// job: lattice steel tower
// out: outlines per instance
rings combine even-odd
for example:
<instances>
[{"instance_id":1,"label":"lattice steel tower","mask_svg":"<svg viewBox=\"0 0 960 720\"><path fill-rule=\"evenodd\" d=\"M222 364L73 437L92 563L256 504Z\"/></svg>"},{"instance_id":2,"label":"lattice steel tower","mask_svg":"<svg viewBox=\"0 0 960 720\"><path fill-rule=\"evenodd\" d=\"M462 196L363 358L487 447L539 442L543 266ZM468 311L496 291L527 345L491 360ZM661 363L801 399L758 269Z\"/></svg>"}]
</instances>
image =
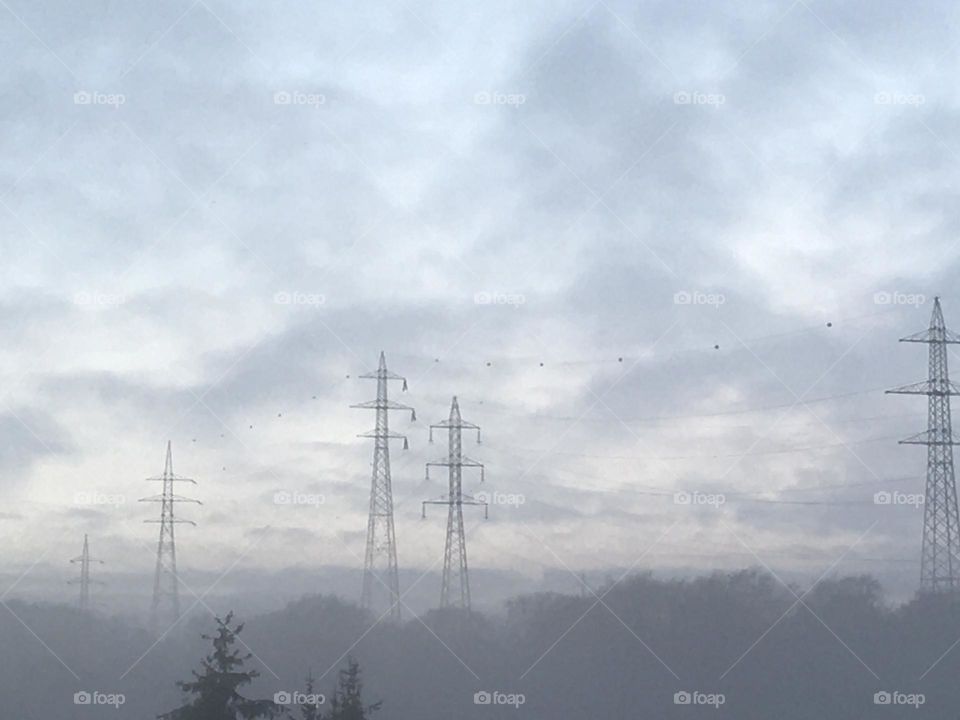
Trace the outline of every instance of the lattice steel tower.
<instances>
[{"instance_id":1,"label":"lattice steel tower","mask_svg":"<svg viewBox=\"0 0 960 720\"><path fill-rule=\"evenodd\" d=\"M921 590L930 592L955 591L960 587L960 524L954 470L952 446L959 442L952 433L951 420L950 396L960 394L960 387L949 381L947 358L947 344L960 344L960 337L945 327L939 298L935 298L931 321L927 330L901 339L901 342L927 343L929 347L929 377L927 381L892 389L888 393L926 395L928 399L928 430L899 442L903 444L926 445L928 449L921 565Z\"/></svg>"},{"instance_id":2,"label":"lattice steel tower","mask_svg":"<svg viewBox=\"0 0 960 720\"><path fill-rule=\"evenodd\" d=\"M80 586L78 606L80 610L85 612L90 609L90 594L89 589L92 582L90 575L90 567L91 563L103 564L103 562L90 557L88 537L85 533L82 551L81 555L70 560L71 564L79 563L80 567L80 575L77 581L69 581L69 584L76 584Z\"/></svg>"},{"instance_id":3,"label":"lattice steel tower","mask_svg":"<svg viewBox=\"0 0 960 720\"><path fill-rule=\"evenodd\" d=\"M386 590L388 609L391 619L400 621L401 612L392 491L389 444L390 439L402 439L406 450L409 446L406 436L389 431L388 410L410 410L412 422L416 420L415 410L411 407L388 400L388 380L401 380L403 391L407 389L407 379L387 370L385 356L381 351L378 371L361 375L360 378L377 379L377 400L352 405L351 408L376 409L376 424L375 429L357 436L374 439L374 449L361 603L365 609L374 609L374 593L379 593L375 583Z\"/></svg>"},{"instance_id":4,"label":"lattice steel tower","mask_svg":"<svg viewBox=\"0 0 960 720\"><path fill-rule=\"evenodd\" d=\"M448 454L445 460L426 463L426 477L429 481L429 467L434 466L444 466L449 468L449 486L447 495L437 500L423 502L422 513L426 518L426 505L448 505L448 516L440 603L440 607L458 607L469 611L471 602L467 558L462 509L463 505L480 505L484 507L484 517L488 516L488 502L462 493L462 468L467 467L480 467L481 483L484 479L484 465L463 455L462 450L462 429L477 430L477 442L481 443L480 426L462 420L456 395L452 401L449 417L446 421L430 426L430 442L433 442L433 429L443 429L448 431Z\"/></svg>"},{"instance_id":5,"label":"lattice steel tower","mask_svg":"<svg viewBox=\"0 0 960 720\"><path fill-rule=\"evenodd\" d=\"M175 507L176 503L194 503L200 505L200 501L174 494L174 483L185 482L196 485L196 480L175 475L173 469L171 444L168 440L163 476L148 478L148 482L162 482L162 490L160 494L140 499L140 502L157 502L161 504L160 520L145 520L146 523L160 524L151 612L151 630L156 634L159 629L161 619L166 619L171 625L180 618L180 612L176 556L175 529L176 524L189 524L195 526L193 521L175 518ZM166 612L166 617L161 617Z\"/></svg>"}]
</instances>

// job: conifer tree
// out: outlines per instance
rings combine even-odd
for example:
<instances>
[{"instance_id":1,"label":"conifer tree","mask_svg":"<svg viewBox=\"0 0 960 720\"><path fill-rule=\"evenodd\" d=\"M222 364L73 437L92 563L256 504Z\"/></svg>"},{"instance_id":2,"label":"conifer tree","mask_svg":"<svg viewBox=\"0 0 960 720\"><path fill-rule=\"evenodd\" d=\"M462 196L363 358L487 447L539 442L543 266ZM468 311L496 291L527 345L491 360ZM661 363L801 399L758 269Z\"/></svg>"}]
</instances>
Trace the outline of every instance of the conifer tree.
<instances>
[{"instance_id":1,"label":"conifer tree","mask_svg":"<svg viewBox=\"0 0 960 720\"><path fill-rule=\"evenodd\" d=\"M348 661L348 667L339 671L338 685L333 694L328 720L366 720L381 707L381 702L365 706L362 699L362 686L359 663L351 657Z\"/></svg>"},{"instance_id":2,"label":"conifer tree","mask_svg":"<svg viewBox=\"0 0 960 720\"><path fill-rule=\"evenodd\" d=\"M232 627L233 613L229 612L224 619L216 618L218 625L216 635L202 635L204 639L212 641L213 651L202 660L200 671L193 671L193 680L176 683L185 693L194 697L188 703L159 717L163 720L252 720L259 718L275 718L282 709L270 700L252 700L241 696L238 690L260 675L256 670L244 671L243 666L252 654L243 655L232 647L243 628L243 623Z\"/></svg>"},{"instance_id":3,"label":"conifer tree","mask_svg":"<svg viewBox=\"0 0 960 720\"><path fill-rule=\"evenodd\" d=\"M323 714L320 706L316 703L308 703L300 705L301 720L323 720ZM306 679L305 688L306 694L308 698L312 698L316 697L315 688L315 682L311 672L309 672Z\"/></svg>"}]
</instances>

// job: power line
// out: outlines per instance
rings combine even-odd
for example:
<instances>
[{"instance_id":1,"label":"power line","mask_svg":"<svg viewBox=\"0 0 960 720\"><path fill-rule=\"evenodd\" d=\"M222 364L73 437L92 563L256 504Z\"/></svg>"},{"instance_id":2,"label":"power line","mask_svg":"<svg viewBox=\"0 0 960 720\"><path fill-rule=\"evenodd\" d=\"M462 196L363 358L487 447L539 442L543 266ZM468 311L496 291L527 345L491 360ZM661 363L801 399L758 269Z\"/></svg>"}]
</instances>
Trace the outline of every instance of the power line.
<instances>
[{"instance_id":1,"label":"power line","mask_svg":"<svg viewBox=\"0 0 960 720\"><path fill-rule=\"evenodd\" d=\"M708 454L660 456L653 455L647 456L634 456L606 455L575 453L560 451L550 451L554 455L577 457L587 459L639 461L656 460L720 459L798 453L840 448L895 440L897 436L881 436L845 442L829 443L771 450L763 450L722 454L706 453ZM542 455L544 451L534 448L525 448L506 445L501 447L514 452L535 455Z\"/></svg>"}]
</instances>

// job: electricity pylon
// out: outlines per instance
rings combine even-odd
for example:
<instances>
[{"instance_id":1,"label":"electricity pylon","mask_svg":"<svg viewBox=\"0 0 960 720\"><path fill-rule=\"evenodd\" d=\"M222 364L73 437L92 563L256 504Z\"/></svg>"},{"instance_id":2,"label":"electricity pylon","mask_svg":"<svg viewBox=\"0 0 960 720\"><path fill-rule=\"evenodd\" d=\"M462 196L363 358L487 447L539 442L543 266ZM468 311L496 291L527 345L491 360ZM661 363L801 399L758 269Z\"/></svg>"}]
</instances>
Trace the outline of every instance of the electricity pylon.
<instances>
[{"instance_id":1,"label":"electricity pylon","mask_svg":"<svg viewBox=\"0 0 960 720\"><path fill-rule=\"evenodd\" d=\"M196 485L196 480L175 475L173 470L171 442L168 440L163 476L146 479L162 483L162 490L160 494L140 499L139 502L157 502L161 504L160 520L145 520L144 523L160 524L151 612L151 631L157 635L163 610L161 606L168 605L167 621L172 625L180 618L180 612L176 558L175 525L180 524L196 525L194 521L175 518L175 503L193 503L201 505L200 501L174 494L174 483L185 482Z\"/></svg>"},{"instance_id":2,"label":"electricity pylon","mask_svg":"<svg viewBox=\"0 0 960 720\"><path fill-rule=\"evenodd\" d=\"M929 592L954 591L960 589L960 524L954 470L952 446L960 443L952 432L950 396L960 394L960 388L949 380L947 357L947 344L960 344L960 337L945 327L939 298L935 298L930 324L927 330L901 339L901 342L925 343L929 345L929 376L927 381L905 386L887 391L889 393L926 395L928 399L928 430L903 440L901 444L926 445L928 449L925 494L921 570L921 590Z\"/></svg>"},{"instance_id":3,"label":"electricity pylon","mask_svg":"<svg viewBox=\"0 0 960 720\"><path fill-rule=\"evenodd\" d=\"M374 429L357 436L375 439L373 460L361 604L366 609L372 609L374 604L374 583L384 586L388 595L389 611L392 620L400 621L401 612L392 491L389 444L389 439L402 439L407 450L410 444L404 435L389 432L388 410L402 410L411 412L411 422L416 420L415 410L411 407L388 400L388 380L401 380L403 392L407 390L407 382L405 378L387 370L385 356L381 351L377 372L360 375L361 379L377 379L377 400L352 405L351 408L376 409L376 424ZM381 574L386 574L386 579L381 578Z\"/></svg>"},{"instance_id":4,"label":"electricity pylon","mask_svg":"<svg viewBox=\"0 0 960 720\"><path fill-rule=\"evenodd\" d=\"M81 611L86 612L90 609L90 596L89 589L92 582L90 575L90 567L91 563L103 564L103 561L91 558L89 551L88 537L85 533L82 551L81 555L70 560L71 564L79 563L80 567L80 575L78 579L67 583L73 585L80 585L78 606Z\"/></svg>"},{"instance_id":5,"label":"electricity pylon","mask_svg":"<svg viewBox=\"0 0 960 720\"><path fill-rule=\"evenodd\" d=\"M471 606L467 558L462 509L463 505L480 505L484 507L484 518L488 517L488 503L462 492L462 468L467 467L480 467L481 483L484 479L484 465L462 454L462 429L477 430L477 443L481 443L480 427L462 419L456 395L452 401L449 417L446 421L430 426L430 442L433 442L433 429L442 429L448 431L448 454L446 459L427 463L425 479L429 480L429 467L434 466L449 467L449 485L447 495L437 500L422 502L422 516L426 518L426 505L448 505L448 515L441 592L440 607L457 607L469 611Z\"/></svg>"}]
</instances>

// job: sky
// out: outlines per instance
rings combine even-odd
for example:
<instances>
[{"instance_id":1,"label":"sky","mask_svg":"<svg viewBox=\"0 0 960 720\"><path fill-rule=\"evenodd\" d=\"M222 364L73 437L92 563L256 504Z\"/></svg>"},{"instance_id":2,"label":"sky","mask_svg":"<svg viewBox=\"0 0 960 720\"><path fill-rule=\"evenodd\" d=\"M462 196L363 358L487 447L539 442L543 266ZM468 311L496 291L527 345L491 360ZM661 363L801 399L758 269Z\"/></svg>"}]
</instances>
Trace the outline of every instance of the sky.
<instances>
[{"instance_id":1,"label":"sky","mask_svg":"<svg viewBox=\"0 0 960 720\"><path fill-rule=\"evenodd\" d=\"M456 394L464 417L483 426L484 443L468 453L486 465L486 483L470 475L465 490L490 493L490 520L468 512L468 553L475 572L525 579L513 589L584 571L602 576L635 569L671 576L752 565L809 582L825 575L870 572L894 598L911 594L918 583L924 450L895 441L925 429L924 397L884 396L883 389L925 379L925 348L896 341L928 325L934 295L941 295L947 323L960 326L956 187L960 146L954 5L941 2L551 2L229 3L219 0L73 3L0 0L0 254L0 520L7 591L62 600L85 532L119 595L153 572L156 506L135 501L157 490L142 479L160 474L169 438L176 472L198 480L182 493L203 502L179 510L198 525L178 528L180 570L207 583L296 572L306 590L323 569L361 567L369 496L372 414L349 406L375 397L369 373L381 352L410 388L391 387L392 399L416 407L417 421L395 412L390 427L409 436L410 450L392 450L399 555L408 583L437 568L443 552L444 516L420 507L446 490L442 473L424 480L424 464L445 454L442 439L430 446L426 427L445 418Z\"/></svg>"}]
</instances>

